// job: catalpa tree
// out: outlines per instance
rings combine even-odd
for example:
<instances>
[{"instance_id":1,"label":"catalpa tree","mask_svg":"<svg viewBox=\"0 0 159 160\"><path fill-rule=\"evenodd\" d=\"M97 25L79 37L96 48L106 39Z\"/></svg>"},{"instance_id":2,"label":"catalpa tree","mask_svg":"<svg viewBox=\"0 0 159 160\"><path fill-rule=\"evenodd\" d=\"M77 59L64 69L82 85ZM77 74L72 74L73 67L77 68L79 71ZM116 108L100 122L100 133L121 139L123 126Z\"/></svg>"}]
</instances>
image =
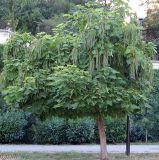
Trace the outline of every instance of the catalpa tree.
<instances>
[{"instance_id":1,"label":"catalpa tree","mask_svg":"<svg viewBox=\"0 0 159 160\"><path fill-rule=\"evenodd\" d=\"M154 44L143 41L139 27L136 22L135 18L130 14L127 3L121 0L114 0L109 7L104 7L94 4L88 4L85 6L78 6L76 10L73 14L67 15L67 23L59 25L55 32L55 36L47 35L40 33L34 37L28 33L20 34L14 34L5 46L4 59L4 66L2 76L4 91L4 99L10 107L17 107L29 110L39 115L42 119L53 115L70 118L74 118L88 116L95 118L98 125L101 148L101 160L108 160L105 131L103 119L107 116L121 116L139 109L140 104L143 104L146 100L145 94L148 90L152 77L152 68L151 59L155 51ZM126 17L130 17L130 23L125 22Z\"/></svg>"}]
</instances>

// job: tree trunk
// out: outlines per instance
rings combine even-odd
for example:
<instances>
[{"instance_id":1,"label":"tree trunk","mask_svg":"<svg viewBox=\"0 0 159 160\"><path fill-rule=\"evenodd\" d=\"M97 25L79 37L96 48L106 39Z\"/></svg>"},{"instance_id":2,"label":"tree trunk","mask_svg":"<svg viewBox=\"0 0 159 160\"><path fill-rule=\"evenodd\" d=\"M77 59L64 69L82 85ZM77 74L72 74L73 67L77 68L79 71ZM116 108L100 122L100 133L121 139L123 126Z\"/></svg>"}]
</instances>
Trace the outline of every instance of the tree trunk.
<instances>
[{"instance_id":1,"label":"tree trunk","mask_svg":"<svg viewBox=\"0 0 159 160\"><path fill-rule=\"evenodd\" d=\"M98 128L100 140L100 147L101 151L100 160L108 160L107 146L106 139L105 129L103 120L100 116L99 118L98 116L97 121Z\"/></svg>"},{"instance_id":2,"label":"tree trunk","mask_svg":"<svg viewBox=\"0 0 159 160\"><path fill-rule=\"evenodd\" d=\"M127 116L127 123L126 136L126 155L129 156L130 154L130 118L128 114Z\"/></svg>"},{"instance_id":3,"label":"tree trunk","mask_svg":"<svg viewBox=\"0 0 159 160\"><path fill-rule=\"evenodd\" d=\"M105 0L105 8L107 5L107 0Z\"/></svg>"},{"instance_id":4,"label":"tree trunk","mask_svg":"<svg viewBox=\"0 0 159 160\"><path fill-rule=\"evenodd\" d=\"M11 16L10 19L11 17L11 25L10 23L11 27L11 28L14 32L16 28L15 19L15 2L16 4L15 0L11 0L9 6L10 4L9 8Z\"/></svg>"},{"instance_id":5,"label":"tree trunk","mask_svg":"<svg viewBox=\"0 0 159 160\"><path fill-rule=\"evenodd\" d=\"M145 135L145 140L147 144L148 141L148 130L146 128Z\"/></svg>"}]
</instances>

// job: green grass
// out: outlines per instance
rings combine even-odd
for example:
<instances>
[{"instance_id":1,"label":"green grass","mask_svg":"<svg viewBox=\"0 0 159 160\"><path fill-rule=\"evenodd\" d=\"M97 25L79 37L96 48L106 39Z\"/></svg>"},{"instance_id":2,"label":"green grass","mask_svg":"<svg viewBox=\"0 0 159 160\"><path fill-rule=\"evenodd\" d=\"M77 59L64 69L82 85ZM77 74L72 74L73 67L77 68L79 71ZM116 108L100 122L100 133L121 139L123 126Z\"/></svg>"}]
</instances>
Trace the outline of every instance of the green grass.
<instances>
[{"instance_id":1,"label":"green grass","mask_svg":"<svg viewBox=\"0 0 159 160\"><path fill-rule=\"evenodd\" d=\"M11 154L13 153L0 153L0 159L2 159L2 157L9 156L4 160L99 160L99 155L97 154L93 154L75 153L55 153L57 154L49 153L31 153L23 152L25 153L20 152L22 153ZM112 160L159 160L159 154L132 154L129 158L123 154L109 154L109 159ZM14 159L8 158L11 157L17 157Z\"/></svg>"}]
</instances>

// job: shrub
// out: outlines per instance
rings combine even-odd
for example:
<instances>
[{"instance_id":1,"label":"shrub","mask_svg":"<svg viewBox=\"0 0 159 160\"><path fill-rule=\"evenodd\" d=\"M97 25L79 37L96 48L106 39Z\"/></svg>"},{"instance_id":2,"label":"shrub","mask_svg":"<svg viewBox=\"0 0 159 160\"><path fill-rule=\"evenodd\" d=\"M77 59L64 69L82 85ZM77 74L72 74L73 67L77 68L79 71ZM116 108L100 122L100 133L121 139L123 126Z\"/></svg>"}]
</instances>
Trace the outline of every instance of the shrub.
<instances>
[{"instance_id":1,"label":"shrub","mask_svg":"<svg viewBox=\"0 0 159 160\"><path fill-rule=\"evenodd\" d=\"M130 138L131 142L145 141L143 140L145 140L145 136L144 129L143 127L137 124L132 124Z\"/></svg>"},{"instance_id":2,"label":"shrub","mask_svg":"<svg viewBox=\"0 0 159 160\"><path fill-rule=\"evenodd\" d=\"M33 115L19 111L17 112L12 112L4 113L0 118L0 143L20 143L52 144L77 144L90 143L99 142L98 130L96 124L94 120L88 118L73 120L67 120L60 118L55 117L44 121L36 120L36 117ZM125 141L125 132L126 122L125 120L106 118L105 122L107 133L107 141L111 143L119 143ZM138 133L136 126L135 128L131 128L132 133L131 134L131 140L136 141L142 139ZM134 134L137 133L138 135Z\"/></svg>"},{"instance_id":3,"label":"shrub","mask_svg":"<svg viewBox=\"0 0 159 160\"><path fill-rule=\"evenodd\" d=\"M2 70L3 66L3 55L4 45L1 45L0 43L0 72Z\"/></svg>"},{"instance_id":4,"label":"shrub","mask_svg":"<svg viewBox=\"0 0 159 160\"><path fill-rule=\"evenodd\" d=\"M40 122L40 121L35 125L32 128L29 132L31 133L30 137L32 137L34 143L43 144L57 144L68 143L75 144L88 143L92 142L94 135L94 121L93 121L89 119L71 120L66 121L66 120L59 118L51 118L53 119L49 119L43 122Z\"/></svg>"},{"instance_id":5,"label":"shrub","mask_svg":"<svg viewBox=\"0 0 159 160\"><path fill-rule=\"evenodd\" d=\"M66 131L65 126L66 128L65 123L63 119L56 118L52 118L52 119L47 120L43 122L40 122L40 121L35 125L34 125L32 129L33 139L34 143L43 144L57 144L64 143L66 141L65 134L65 129Z\"/></svg>"},{"instance_id":6,"label":"shrub","mask_svg":"<svg viewBox=\"0 0 159 160\"><path fill-rule=\"evenodd\" d=\"M105 127L107 134L107 142L110 143L121 143L125 141L126 135L126 120L118 118L118 119L116 118L112 119L114 118L107 117L105 120ZM93 140L97 143L99 143L99 138L97 126L96 125L95 134L95 140Z\"/></svg>"},{"instance_id":7,"label":"shrub","mask_svg":"<svg viewBox=\"0 0 159 160\"><path fill-rule=\"evenodd\" d=\"M107 134L107 141L111 143L121 143L125 141L126 137L126 120L124 119L115 118L115 119L110 118L106 118L105 122Z\"/></svg>"},{"instance_id":8,"label":"shrub","mask_svg":"<svg viewBox=\"0 0 159 160\"><path fill-rule=\"evenodd\" d=\"M27 121L26 121L24 112L18 111L20 112L11 111L13 112L10 112L4 113L0 115L0 143L17 143L22 141L25 135L25 128L27 125Z\"/></svg>"},{"instance_id":9,"label":"shrub","mask_svg":"<svg viewBox=\"0 0 159 160\"><path fill-rule=\"evenodd\" d=\"M87 143L91 143L93 141L95 133L95 122L92 120L87 118L87 119L70 120L68 122L68 127L66 133L67 138L68 142L69 143L76 144Z\"/></svg>"}]
</instances>

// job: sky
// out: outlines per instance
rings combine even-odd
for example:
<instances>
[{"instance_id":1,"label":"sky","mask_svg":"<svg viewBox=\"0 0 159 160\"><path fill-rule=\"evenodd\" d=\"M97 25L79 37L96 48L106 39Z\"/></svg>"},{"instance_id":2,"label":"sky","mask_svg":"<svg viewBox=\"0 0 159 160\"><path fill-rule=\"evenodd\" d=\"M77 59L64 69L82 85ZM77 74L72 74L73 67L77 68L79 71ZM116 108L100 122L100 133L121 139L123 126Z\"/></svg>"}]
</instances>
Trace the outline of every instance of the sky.
<instances>
[{"instance_id":1,"label":"sky","mask_svg":"<svg viewBox=\"0 0 159 160\"><path fill-rule=\"evenodd\" d=\"M140 6L142 0L129 0L129 3L134 13L135 12L136 13L138 18L145 18L146 16L146 12L147 8L146 5L144 5Z\"/></svg>"},{"instance_id":2,"label":"sky","mask_svg":"<svg viewBox=\"0 0 159 160\"><path fill-rule=\"evenodd\" d=\"M136 13L138 18L145 18L146 16L147 11L147 7L148 6L144 5L141 6L142 1L143 2L147 0L126 0L124 1L128 1L131 8L132 8L133 12L135 12ZM110 0L107 0L108 3ZM95 0L97 1L99 0Z\"/></svg>"}]
</instances>

